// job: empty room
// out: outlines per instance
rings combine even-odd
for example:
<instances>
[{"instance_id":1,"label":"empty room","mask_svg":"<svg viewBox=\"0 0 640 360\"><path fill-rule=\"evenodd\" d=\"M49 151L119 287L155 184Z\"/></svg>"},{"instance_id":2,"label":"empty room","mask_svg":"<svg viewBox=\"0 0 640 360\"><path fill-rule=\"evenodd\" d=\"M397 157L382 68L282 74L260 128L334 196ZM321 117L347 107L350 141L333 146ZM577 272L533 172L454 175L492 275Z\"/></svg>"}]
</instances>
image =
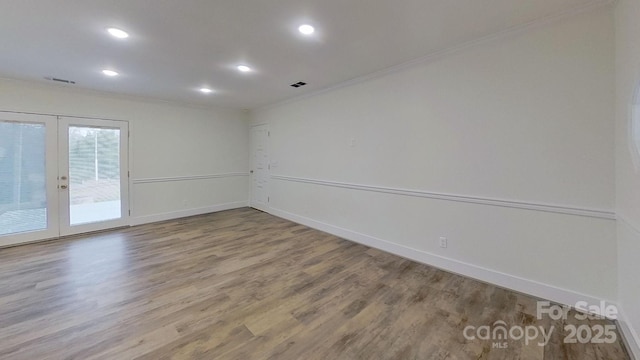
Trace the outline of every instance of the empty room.
<instances>
[{"instance_id":1,"label":"empty room","mask_svg":"<svg viewBox=\"0 0 640 360\"><path fill-rule=\"evenodd\" d=\"M595 360L640 359L640 0L281 0L6 1L0 3L0 359L286 359L468 359Z\"/></svg>"}]
</instances>

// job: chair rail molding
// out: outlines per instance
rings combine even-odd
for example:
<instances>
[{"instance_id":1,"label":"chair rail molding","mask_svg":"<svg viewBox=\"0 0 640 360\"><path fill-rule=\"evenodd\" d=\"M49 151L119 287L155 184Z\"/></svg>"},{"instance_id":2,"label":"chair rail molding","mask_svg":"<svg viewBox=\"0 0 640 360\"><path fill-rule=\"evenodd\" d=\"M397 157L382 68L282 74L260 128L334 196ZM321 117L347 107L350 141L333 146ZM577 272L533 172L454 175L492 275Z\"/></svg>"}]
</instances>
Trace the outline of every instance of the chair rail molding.
<instances>
[{"instance_id":1,"label":"chair rail molding","mask_svg":"<svg viewBox=\"0 0 640 360\"><path fill-rule=\"evenodd\" d=\"M310 184L363 191L391 194L397 195L441 200L511 208L579 216L596 218L608 220L616 220L616 212L607 210L576 207L553 204L538 203L515 200L510 200L445 193L429 191L360 184L326 180L314 179L280 175L271 175L271 179L276 180Z\"/></svg>"},{"instance_id":2,"label":"chair rail molding","mask_svg":"<svg viewBox=\"0 0 640 360\"><path fill-rule=\"evenodd\" d=\"M134 179L132 184L140 184L155 183L164 182L187 181L197 180L214 179L222 178L239 177L248 177L250 173L246 172L237 172L233 173L225 173L217 174L199 175L183 176L167 177L145 178Z\"/></svg>"}]
</instances>

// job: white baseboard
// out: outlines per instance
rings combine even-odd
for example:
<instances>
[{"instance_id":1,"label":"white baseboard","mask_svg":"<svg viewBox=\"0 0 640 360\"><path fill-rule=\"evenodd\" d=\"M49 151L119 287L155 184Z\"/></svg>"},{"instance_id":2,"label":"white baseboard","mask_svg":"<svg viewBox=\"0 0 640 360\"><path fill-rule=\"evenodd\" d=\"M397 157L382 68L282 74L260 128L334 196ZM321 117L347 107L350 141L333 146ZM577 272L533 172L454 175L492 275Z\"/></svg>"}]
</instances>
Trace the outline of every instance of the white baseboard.
<instances>
[{"instance_id":1,"label":"white baseboard","mask_svg":"<svg viewBox=\"0 0 640 360\"><path fill-rule=\"evenodd\" d=\"M294 214L280 209L270 208L268 212L276 216L349 240L431 266L450 272L512 290L573 307L580 301L585 301L591 304L599 304L602 299L592 296L523 278L437 255L384 240ZM604 299L607 305L616 305L614 302Z\"/></svg>"},{"instance_id":2,"label":"white baseboard","mask_svg":"<svg viewBox=\"0 0 640 360\"><path fill-rule=\"evenodd\" d=\"M192 209L189 209L172 212L157 214L136 217L132 217L130 225L133 226L169 220L198 215L240 208L249 206L249 201L241 201L239 202L227 203Z\"/></svg>"},{"instance_id":3,"label":"white baseboard","mask_svg":"<svg viewBox=\"0 0 640 360\"><path fill-rule=\"evenodd\" d=\"M640 337L628 319L625 312L623 307L618 306L618 311L619 315L617 320L619 330L623 336L623 340L628 351L633 359L640 360Z\"/></svg>"}]
</instances>

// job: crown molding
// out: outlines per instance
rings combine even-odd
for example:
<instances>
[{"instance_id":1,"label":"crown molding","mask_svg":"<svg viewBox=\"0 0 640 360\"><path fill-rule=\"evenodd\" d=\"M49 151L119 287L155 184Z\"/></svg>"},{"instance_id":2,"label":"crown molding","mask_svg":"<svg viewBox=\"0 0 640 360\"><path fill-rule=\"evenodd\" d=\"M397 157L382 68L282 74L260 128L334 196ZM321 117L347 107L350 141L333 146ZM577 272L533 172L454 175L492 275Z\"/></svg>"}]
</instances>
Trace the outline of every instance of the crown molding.
<instances>
[{"instance_id":1,"label":"crown molding","mask_svg":"<svg viewBox=\"0 0 640 360\"><path fill-rule=\"evenodd\" d=\"M63 91L74 94L88 95L115 100L163 105L195 109L208 111L215 110L240 111L245 111L245 108L213 104L200 104L176 100L171 100L147 96L120 93L83 87L77 84L73 85L51 83L36 79L21 79L4 76L0 76L0 80L8 82L20 83L29 86L34 86L43 88L49 90ZM68 115L60 115L63 116L70 116Z\"/></svg>"}]
</instances>

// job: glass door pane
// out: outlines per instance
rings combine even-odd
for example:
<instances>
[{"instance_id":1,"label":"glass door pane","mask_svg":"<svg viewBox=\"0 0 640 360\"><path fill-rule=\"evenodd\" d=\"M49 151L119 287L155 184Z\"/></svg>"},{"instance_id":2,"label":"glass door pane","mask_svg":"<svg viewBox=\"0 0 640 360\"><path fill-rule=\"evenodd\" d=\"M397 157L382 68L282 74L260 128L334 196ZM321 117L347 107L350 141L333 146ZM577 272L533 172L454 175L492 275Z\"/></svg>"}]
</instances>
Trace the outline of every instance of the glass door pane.
<instances>
[{"instance_id":1,"label":"glass door pane","mask_svg":"<svg viewBox=\"0 0 640 360\"><path fill-rule=\"evenodd\" d=\"M70 126L68 130L69 138L69 178L70 226L91 223L121 218L120 163L120 129L111 129L88 127Z\"/></svg>"},{"instance_id":2,"label":"glass door pane","mask_svg":"<svg viewBox=\"0 0 640 360\"><path fill-rule=\"evenodd\" d=\"M30 232L47 229L46 158L46 125L39 123L25 123L0 121L0 235Z\"/></svg>"}]
</instances>

